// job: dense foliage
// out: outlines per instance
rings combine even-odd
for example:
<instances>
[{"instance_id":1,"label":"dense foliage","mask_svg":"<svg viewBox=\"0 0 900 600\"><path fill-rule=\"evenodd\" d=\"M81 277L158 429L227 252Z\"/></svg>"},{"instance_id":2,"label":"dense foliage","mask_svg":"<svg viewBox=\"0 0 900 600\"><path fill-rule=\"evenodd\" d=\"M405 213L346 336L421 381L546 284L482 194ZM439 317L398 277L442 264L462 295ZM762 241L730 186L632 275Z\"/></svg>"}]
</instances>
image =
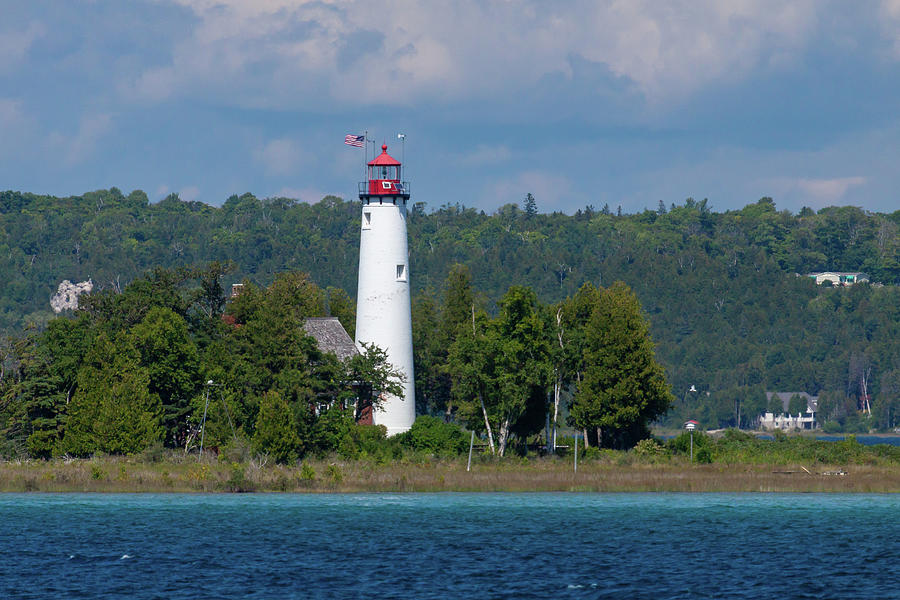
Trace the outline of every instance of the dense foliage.
<instances>
[{"instance_id":1,"label":"dense foliage","mask_svg":"<svg viewBox=\"0 0 900 600\"><path fill-rule=\"evenodd\" d=\"M739 430L729 429L722 436L714 437L697 432L693 436L694 462L737 464L773 464L788 465L795 464L822 465L895 465L900 463L900 447L887 444L863 445L852 434L841 440L826 441L800 435L789 436L779 431L775 432L774 439L763 439ZM653 440L636 449L637 454L662 462L674 457L688 457L690 453L690 440L687 432L663 443Z\"/></svg>"},{"instance_id":2,"label":"dense foliage","mask_svg":"<svg viewBox=\"0 0 900 600\"><path fill-rule=\"evenodd\" d=\"M358 453L369 438L386 437L383 428L357 426L353 415L360 404L379 404L372 389L399 393L400 377L381 350L373 347L341 363L332 353L323 353L303 328L306 317L326 316L328 294L300 273L282 273L265 289L246 282L243 294L226 304L219 279L229 271L229 266L215 263L203 269L154 270L118 291L108 290L86 296L76 314L52 319L46 328L18 339L5 357L0 399L4 453L47 457L65 454L83 456L99 453L135 454L157 443L189 450L204 441L207 448L246 445L281 462L291 462L308 453Z\"/></svg>"},{"instance_id":3,"label":"dense foliage","mask_svg":"<svg viewBox=\"0 0 900 600\"><path fill-rule=\"evenodd\" d=\"M588 314L576 309L545 315L543 308L576 297L584 281L603 287L619 279L629 285L640 301L676 401L663 420L672 426L693 417L706 427L747 426L766 408L765 391L804 392L820 395L822 420L844 430L895 427L900 390L900 213L878 214L851 207L781 212L768 197L737 211L713 212L705 200L624 215L588 207L571 215L537 213L540 198L531 198L523 206L507 205L490 215L460 206L444 206L429 213L421 203L410 207L410 259L414 294L417 388L420 411L452 413L468 410L453 397L451 375L445 368L457 326L475 311L476 333L490 342L489 322L501 313L503 296L515 285L532 291L550 345L546 362L534 376L559 389L561 419L582 369L572 360L587 340L568 336ZM0 192L0 329L13 337L0 337L1 384L28 368L33 375L20 382L20 397L30 397L29 419L37 424L31 440L36 449L55 447L64 424L59 406L78 405L78 376L88 349L101 356L100 330L139 388L146 377L150 395L140 410L151 416L141 435L152 436L157 418L170 441L174 421L194 408L177 381L166 381L151 369L152 353L180 349L188 366L194 358L178 327L166 333L155 351L141 342L161 321L127 305L102 328L82 317L52 323L48 300L61 280L91 280L102 293L126 290L150 267L169 269L229 260L236 264L228 282L246 279L263 291L282 272L303 270L326 290L316 311L339 315L351 332L360 214L357 204L330 197L311 205L284 199L260 200L248 194L231 197L219 208L171 197L152 205L140 191L125 195L115 188L67 198ZM272 334L284 348L292 344L291 334L262 321L249 322L223 351L214 328L204 332L199 315L218 311L216 295L209 293L186 308L173 298L159 304L183 317L200 364L218 364L209 354L219 348L223 362ZM270 386L280 386L283 401L293 406L301 388L323 400L338 395L286 364L260 357L237 365L257 404ZM875 284L840 288L817 287L804 273L818 270L865 271ZM28 349L15 335L34 323L48 340ZM451 269L470 273L471 289L456 294ZM256 403L238 411L248 431L255 428ZM502 383L522 392L530 383L509 378ZM526 418L518 429L523 435L538 428ZM223 280L207 278L200 289ZM285 367L276 378L263 373ZM285 308L268 306L286 319ZM519 408L510 413L510 431Z\"/></svg>"}]
</instances>

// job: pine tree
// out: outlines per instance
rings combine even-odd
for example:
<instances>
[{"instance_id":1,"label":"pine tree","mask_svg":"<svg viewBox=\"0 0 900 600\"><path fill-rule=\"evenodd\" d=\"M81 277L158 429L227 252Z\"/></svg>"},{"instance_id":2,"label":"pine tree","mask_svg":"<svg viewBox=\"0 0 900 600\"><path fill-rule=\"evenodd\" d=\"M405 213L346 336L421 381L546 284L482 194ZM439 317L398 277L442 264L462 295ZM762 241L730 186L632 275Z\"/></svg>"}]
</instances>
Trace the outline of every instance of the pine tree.
<instances>
[{"instance_id":1,"label":"pine tree","mask_svg":"<svg viewBox=\"0 0 900 600\"><path fill-rule=\"evenodd\" d=\"M299 458L302 447L302 443L293 422L293 414L287 403L277 391L272 390L264 394L260 400L253 442L254 447L258 452L267 453L278 463L293 463Z\"/></svg>"},{"instance_id":2,"label":"pine tree","mask_svg":"<svg viewBox=\"0 0 900 600\"><path fill-rule=\"evenodd\" d=\"M531 219L537 215L536 201L534 197L531 193L527 193L524 205L525 219Z\"/></svg>"},{"instance_id":3,"label":"pine tree","mask_svg":"<svg viewBox=\"0 0 900 600\"><path fill-rule=\"evenodd\" d=\"M603 447L628 448L649 435L648 424L666 412L673 400L663 367L655 360L654 345L649 332L649 323L642 314L640 304L634 292L624 283L616 282L601 294L585 330L585 369L584 378L576 392L571 412L577 426L597 436L597 443Z\"/></svg>"},{"instance_id":4,"label":"pine tree","mask_svg":"<svg viewBox=\"0 0 900 600\"><path fill-rule=\"evenodd\" d=\"M78 389L69 406L69 415L64 436L60 444L61 452L84 456L97 452L121 454L134 454L163 439L162 410L159 399L149 392L149 372L139 364L140 355L123 334L113 343L104 336L98 337L88 355L78 377Z\"/></svg>"}]
</instances>

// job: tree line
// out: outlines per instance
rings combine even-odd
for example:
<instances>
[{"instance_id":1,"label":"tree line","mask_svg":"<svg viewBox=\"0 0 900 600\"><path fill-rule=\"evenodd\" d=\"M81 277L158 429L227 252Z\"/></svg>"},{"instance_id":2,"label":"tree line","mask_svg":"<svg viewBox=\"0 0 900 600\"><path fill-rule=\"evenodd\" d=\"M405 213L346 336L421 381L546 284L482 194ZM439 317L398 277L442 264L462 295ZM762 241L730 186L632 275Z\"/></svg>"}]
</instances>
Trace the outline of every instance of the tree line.
<instances>
[{"instance_id":1,"label":"tree line","mask_svg":"<svg viewBox=\"0 0 900 600\"><path fill-rule=\"evenodd\" d=\"M15 339L0 385L5 453L42 457L104 453L133 454L156 444L195 450L202 437L210 448L241 443L286 463L310 453L339 452L350 456L385 441L385 428L356 425L363 409L380 403L383 394L402 394L402 374L391 365L382 349L365 345L361 353L341 361L332 353L322 351L304 328L306 318L332 315L352 331L355 310L346 293L335 288L322 289L303 273L282 273L265 289L246 281L240 294L228 300L222 281L232 266L216 262L201 268L155 269L118 291L108 290L84 296L76 312L52 319L46 328ZM466 267L458 265L452 270L445 302L426 320L416 322L417 361L420 374L421 413L468 426L484 434L491 452L503 457L511 443L524 444L549 423L548 407L553 406L553 431L559 430L559 390L570 387L574 393L569 423L584 431L594 445L624 448L649 435L648 424L665 411L672 399L635 294L622 283L604 290L585 284L574 297L552 307L540 304L533 289L514 285L499 301L499 313L492 317L477 303ZM406 438L415 447L424 427L431 437L447 434L458 451L459 429L426 420Z\"/></svg>"},{"instance_id":2,"label":"tree line","mask_svg":"<svg viewBox=\"0 0 900 600\"><path fill-rule=\"evenodd\" d=\"M511 203L490 214L460 205L445 205L429 211L422 202L409 207L411 281L416 306L441 305L452 264L466 265L478 304L488 315L499 315L499 301L513 285L527 287L548 307L575 296L584 281L599 287L623 280L639 296L676 401L662 422L673 427L692 417L707 427L749 426L767 407L766 391L805 392L821 397L820 420L845 430L896 428L900 380L900 341L897 310L900 275L900 211L883 215L848 206L780 212L771 198L763 198L738 210L715 212L707 201L691 199L628 215L605 207L586 207L570 215L538 212L539 198L525 198L523 208ZM303 271L326 289L342 289L354 297L360 212L357 203L330 196L313 205L282 198L258 199L249 194L231 197L220 207L179 200L176 195L152 204L140 190L126 195L114 188L67 198L0 192L0 351L28 326L46 327L53 316L47 302L61 280L93 280L96 290L120 290L154 265L169 269L217 261L235 261L232 281L248 280L261 289L270 286L279 272ZM842 288L817 287L804 273L822 270L865 271L874 283Z\"/></svg>"},{"instance_id":3,"label":"tree line","mask_svg":"<svg viewBox=\"0 0 900 600\"><path fill-rule=\"evenodd\" d=\"M385 353L373 346L342 362L334 354L322 352L302 328L306 317L334 316L351 325L354 311L343 291L320 288L303 273L282 273L265 289L247 283L242 294L227 303L221 279L232 269L228 264L214 263L202 268L154 269L118 291L108 290L84 296L76 313L52 319L45 328L16 338L6 352L0 392L4 453L45 458L62 455L84 456L99 453L132 454L156 444L188 450L198 447L201 419L206 416L203 434L208 448L241 442L285 462L309 452L327 452L354 445L354 438L380 435L354 425L355 407L380 402L373 390L399 391L399 374L387 361Z\"/></svg>"}]
</instances>

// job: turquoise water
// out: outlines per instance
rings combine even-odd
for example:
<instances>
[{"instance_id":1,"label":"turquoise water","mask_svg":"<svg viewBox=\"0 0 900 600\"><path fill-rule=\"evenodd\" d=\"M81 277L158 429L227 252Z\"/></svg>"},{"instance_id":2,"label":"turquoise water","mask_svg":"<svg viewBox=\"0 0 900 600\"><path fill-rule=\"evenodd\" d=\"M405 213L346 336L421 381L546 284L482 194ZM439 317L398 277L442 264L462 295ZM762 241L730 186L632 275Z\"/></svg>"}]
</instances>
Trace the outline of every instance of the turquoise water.
<instances>
[{"instance_id":1,"label":"turquoise water","mask_svg":"<svg viewBox=\"0 0 900 600\"><path fill-rule=\"evenodd\" d=\"M900 598L896 569L900 561L900 496L879 495L649 494L403 494L331 495L84 495L0 494L0 598L695 598Z\"/></svg>"}]
</instances>

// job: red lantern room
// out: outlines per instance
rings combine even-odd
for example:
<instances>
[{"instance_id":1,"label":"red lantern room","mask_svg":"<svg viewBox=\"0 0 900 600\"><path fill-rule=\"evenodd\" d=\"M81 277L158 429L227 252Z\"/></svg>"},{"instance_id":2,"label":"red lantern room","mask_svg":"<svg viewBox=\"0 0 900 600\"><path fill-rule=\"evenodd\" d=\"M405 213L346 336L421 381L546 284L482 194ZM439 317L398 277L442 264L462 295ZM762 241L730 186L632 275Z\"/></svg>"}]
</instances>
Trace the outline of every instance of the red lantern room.
<instances>
[{"instance_id":1,"label":"red lantern room","mask_svg":"<svg viewBox=\"0 0 900 600\"><path fill-rule=\"evenodd\" d=\"M396 204L399 199L405 204L410 196L408 182L403 182L401 178L401 163L387 154L387 145L383 144L381 154L367 164L367 181L359 183L359 197L367 204L373 200L378 200L379 203L389 202Z\"/></svg>"}]
</instances>

